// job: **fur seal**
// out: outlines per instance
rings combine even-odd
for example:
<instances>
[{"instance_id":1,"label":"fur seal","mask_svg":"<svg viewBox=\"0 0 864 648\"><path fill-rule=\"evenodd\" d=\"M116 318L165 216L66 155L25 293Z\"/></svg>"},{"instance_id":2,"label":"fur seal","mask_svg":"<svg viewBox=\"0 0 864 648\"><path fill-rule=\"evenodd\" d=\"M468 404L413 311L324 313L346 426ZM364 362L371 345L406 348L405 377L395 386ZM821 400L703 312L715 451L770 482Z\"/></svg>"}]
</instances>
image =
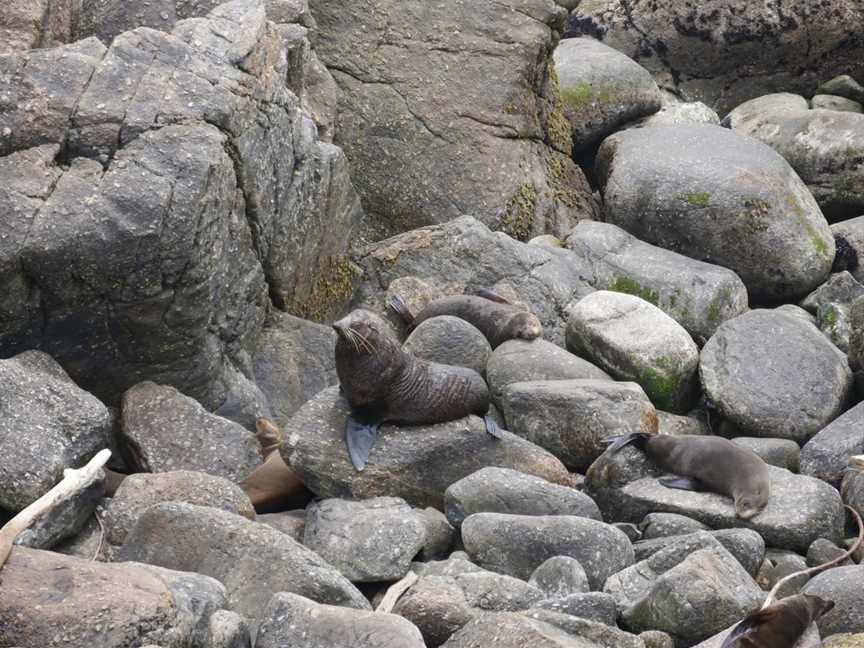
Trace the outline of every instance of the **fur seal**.
<instances>
[{"instance_id":1,"label":"fur seal","mask_svg":"<svg viewBox=\"0 0 864 648\"><path fill-rule=\"evenodd\" d=\"M458 317L470 323L483 333L493 349L509 339L519 339L532 340L541 336L543 331L539 318L532 313L521 309L491 291L483 290L481 296L473 295L450 296L433 300L422 309L419 314L413 315L408 307L400 297L394 295L389 302L390 307L406 322L410 331L424 321L433 317L447 315Z\"/></svg>"},{"instance_id":2,"label":"fur seal","mask_svg":"<svg viewBox=\"0 0 864 648\"><path fill-rule=\"evenodd\" d=\"M792 648L811 624L834 607L834 602L814 595L798 594L775 602L775 596L783 584L802 575L813 575L841 562L853 554L864 541L864 524L859 514L853 508L846 506L856 520L859 530L858 538L851 548L842 555L824 564L790 574L779 580L774 586L760 609L751 613L735 626L720 648Z\"/></svg>"},{"instance_id":3,"label":"fur seal","mask_svg":"<svg viewBox=\"0 0 864 648\"><path fill-rule=\"evenodd\" d=\"M358 472L363 470L376 438L379 425L385 421L413 425L433 424L458 419L471 414L484 416L487 433L501 439L501 433L494 421L487 415L490 402L488 388L480 374L470 369L423 361L404 349L387 329L386 324L371 312L359 309L333 324L337 337L335 355L340 387L352 410L346 424L346 441L351 459Z\"/></svg>"},{"instance_id":4,"label":"fur seal","mask_svg":"<svg viewBox=\"0 0 864 648\"><path fill-rule=\"evenodd\" d=\"M630 443L643 451L658 467L680 477L662 477L659 482L668 487L699 491L709 491L726 495L734 499L737 517L748 519L756 515L767 505L770 494L768 471L766 464L757 454L722 437L710 436L687 436L655 435L644 433L633 433L627 435L606 440L611 442L608 451L615 452Z\"/></svg>"},{"instance_id":5,"label":"fur seal","mask_svg":"<svg viewBox=\"0 0 864 648\"><path fill-rule=\"evenodd\" d=\"M282 431L269 420L263 417L256 420L256 436L262 448L265 462L246 477L239 485L249 498L257 513L272 513L305 506L311 498L311 494L293 470L286 464L278 451L283 439Z\"/></svg>"}]
</instances>

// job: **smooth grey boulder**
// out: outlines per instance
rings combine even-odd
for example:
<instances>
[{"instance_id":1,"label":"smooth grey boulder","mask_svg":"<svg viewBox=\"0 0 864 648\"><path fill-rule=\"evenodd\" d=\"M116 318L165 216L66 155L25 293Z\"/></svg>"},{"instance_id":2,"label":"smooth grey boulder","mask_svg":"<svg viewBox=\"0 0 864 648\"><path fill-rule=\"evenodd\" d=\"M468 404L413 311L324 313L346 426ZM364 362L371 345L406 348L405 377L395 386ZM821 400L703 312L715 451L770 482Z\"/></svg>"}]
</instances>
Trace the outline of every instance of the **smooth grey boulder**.
<instances>
[{"instance_id":1,"label":"smooth grey boulder","mask_svg":"<svg viewBox=\"0 0 864 648\"><path fill-rule=\"evenodd\" d=\"M305 509L299 509L297 510L257 515L254 519L258 522L269 525L278 531L287 535L298 542L302 543L303 539L306 517L306 513Z\"/></svg>"},{"instance_id":2,"label":"smooth grey boulder","mask_svg":"<svg viewBox=\"0 0 864 648\"><path fill-rule=\"evenodd\" d=\"M644 648L643 642L636 636L604 623L538 608L535 608L521 613L533 621L538 621L551 625L584 642L579 646L591 647L595 646L629 648Z\"/></svg>"},{"instance_id":3,"label":"smooth grey boulder","mask_svg":"<svg viewBox=\"0 0 864 648\"><path fill-rule=\"evenodd\" d=\"M202 575L172 571L133 563L109 564L67 556L52 552L15 547L3 569L3 595L0 599L0 623L3 644L9 646L58 646L62 644L106 648L126 648L130 645L144 645L156 642L164 648L239 648L236 644L226 643L210 633L212 619L228 604L225 589L218 581Z\"/></svg>"},{"instance_id":4,"label":"smooth grey boulder","mask_svg":"<svg viewBox=\"0 0 864 648\"><path fill-rule=\"evenodd\" d=\"M3 6L3 12L0 16L0 56L17 50L24 50L38 47L43 48L70 42L71 38L74 2L70 0L10 0Z\"/></svg>"},{"instance_id":5,"label":"smooth grey boulder","mask_svg":"<svg viewBox=\"0 0 864 648\"><path fill-rule=\"evenodd\" d=\"M246 621L243 617L234 612L226 610L218 610L210 617L208 630L212 646L218 646L228 648L251 648L250 630Z\"/></svg>"},{"instance_id":6,"label":"smooth grey boulder","mask_svg":"<svg viewBox=\"0 0 864 648\"><path fill-rule=\"evenodd\" d=\"M672 513L657 512L648 514L639 524L643 540L686 534L710 529L707 525L686 516Z\"/></svg>"},{"instance_id":7,"label":"smooth grey boulder","mask_svg":"<svg viewBox=\"0 0 864 648\"><path fill-rule=\"evenodd\" d=\"M824 538L817 538L810 546L807 551L806 557L807 567L813 567L818 566L839 558L846 553L846 548L842 549L830 541ZM846 566L853 565L854 563L851 557L838 563L839 566Z\"/></svg>"},{"instance_id":8,"label":"smooth grey boulder","mask_svg":"<svg viewBox=\"0 0 864 648\"><path fill-rule=\"evenodd\" d=\"M821 84L816 90L816 94L828 94L842 97L864 103L864 87L848 74L844 74L835 77Z\"/></svg>"},{"instance_id":9,"label":"smooth grey boulder","mask_svg":"<svg viewBox=\"0 0 864 648\"><path fill-rule=\"evenodd\" d=\"M331 327L300 319L273 309L269 314L252 355L252 366L256 383L266 397L274 423L282 428L303 404L323 389L338 383L334 354L336 335Z\"/></svg>"},{"instance_id":10,"label":"smooth grey boulder","mask_svg":"<svg viewBox=\"0 0 864 648\"><path fill-rule=\"evenodd\" d=\"M779 580L792 574L806 570L808 566L805 558L797 553L778 549L768 549L765 553L765 559L757 576L757 582L763 590L770 591ZM789 580L778 589L777 596L781 598L797 594L809 580L811 576L804 574L800 574Z\"/></svg>"},{"instance_id":11,"label":"smooth grey boulder","mask_svg":"<svg viewBox=\"0 0 864 648\"><path fill-rule=\"evenodd\" d=\"M634 551L637 562L645 560L658 553L671 547L675 547L682 551L691 551L695 548L703 548L708 544L714 545L705 539L705 532L733 555L747 572L754 578L758 575L766 554L765 542L757 532L750 529L736 528L714 530L706 529L675 535L641 540L634 543Z\"/></svg>"},{"instance_id":12,"label":"smooth grey boulder","mask_svg":"<svg viewBox=\"0 0 864 648\"><path fill-rule=\"evenodd\" d=\"M864 574L864 565L854 565L834 568L813 577L803 589L803 593L820 596L835 601L835 607L817 621L821 635L826 636L841 633L864 633L864 590L861 585Z\"/></svg>"},{"instance_id":13,"label":"smooth grey boulder","mask_svg":"<svg viewBox=\"0 0 864 648\"><path fill-rule=\"evenodd\" d=\"M819 479L791 473L784 469L768 466L771 496L768 505L755 517L745 521L736 517L732 500L717 494L678 490L665 487L654 477L633 475L635 480L615 486L616 482L605 475L599 475L588 490L604 514L620 520L637 523L650 512L670 512L688 516L716 529L738 527L748 528L757 532L769 546L793 550L804 553L815 538L824 537L836 542L840 540L845 518L840 497L835 489Z\"/></svg>"},{"instance_id":14,"label":"smooth grey boulder","mask_svg":"<svg viewBox=\"0 0 864 648\"><path fill-rule=\"evenodd\" d=\"M510 340L498 346L490 355L486 369L486 377L493 400L499 404L504 388L513 383L558 380L583 379L588 380L613 380L608 374L589 362L555 344L542 339L537 339L532 341L518 340Z\"/></svg>"},{"instance_id":15,"label":"smooth grey boulder","mask_svg":"<svg viewBox=\"0 0 864 648\"><path fill-rule=\"evenodd\" d=\"M270 599L261 615L262 621L258 631L255 644L256 648L287 648L295 646L306 648L329 648L349 645L353 648L426 648L418 629L405 619L394 614L385 614L321 604L297 594L278 592Z\"/></svg>"},{"instance_id":16,"label":"smooth grey boulder","mask_svg":"<svg viewBox=\"0 0 864 648\"><path fill-rule=\"evenodd\" d=\"M817 325L830 340L843 352L848 352L851 332L851 316L850 311L853 303L864 296L864 285L860 284L847 270L833 273L828 281L808 296L801 302L802 306L815 315Z\"/></svg>"},{"instance_id":17,"label":"smooth grey boulder","mask_svg":"<svg viewBox=\"0 0 864 648\"><path fill-rule=\"evenodd\" d=\"M501 612L524 610L529 608L544 598L544 592L539 588L537 583L529 583L511 576L483 571L477 571L456 576L455 581L462 591L468 604L477 610Z\"/></svg>"},{"instance_id":18,"label":"smooth grey boulder","mask_svg":"<svg viewBox=\"0 0 864 648\"><path fill-rule=\"evenodd\" d=\"M123 480L113 497L107 502L103 519L106 531L106 542L116 545L122 545L142 514L151 506L163 502L181 502L220 509L255 520L255 511L247 495L235 484L224 478L191 471L177 471L152 474L143 473L130 475Z\"/></svg>"},{"instance_id":19,"label":"smooth grey boulder","mask_svg":"<svg viewBox=\"0 0 864 648\"><path fill-rule=\"evenodd\" d=\"M145 381L127 391L123 396L121 425L122 441L128 452L131 465L136 472L171 472L180 470L197 471L239 482L262 463L261 446L253 433L236 423L207 412L199 403L171 387Z\"/></svg>"},{"instance_id":20,"label":"smooth grey boulder","mask_svg":"<svg viewBox=\"0 0 864 648\"><path fill-rule=\"evenodd\" d=\"M661 107L661 94L649 72L618 51L590 37L564 39L554 51L554 63L566 114L572 127L574 149L580 151L591 147L625 123L657 112Z\"/></svg>"},{"instance_id":21,"label":"smooth grey boulder","mask_svg":"<svg viewBox=\"0 0 864 648\"><path fill-rule=\"evenodd\" d=\"M285 428L285 442L280 449L283 457L311 491L322 498L337 497L360 499L379 496L401 497L414 507L433 506L441 511L445 489L453 483L487 466L510 468L563 485L570 484L570 476L565 467L552 454L517 436L504 432L504 439L494 439L486 432L482 419L474 416L431 426L382 426L365 470L358 474L350 460L345 443L345 426L349 408L336 387L325 390L302 407Z\"/></svg>"},{"instance_id":22,"label":"smooth grey boulder","mask_svg":"<svg viewBox=\"0 0 864 648\"><path fill-rule=\"evenodd\" d=\"M801 639L790 648L821 648L823 645L827 647L821 640L819 631L817 626L814 622L805 632ZM712 637L697 644L693 648L720 648L725 640L737 624L737 620L733 625Z\"/></svg>"},{"instance_id":23,"label":"smooth grey boulder","mask_svg":"<svg viewBox=\"0 0 864 648\"><path fill-rule=\"evenodd\" d=\"M679 435L710 435L712 432L708 424L704 411L698 411L692 412L687 416L678 415L658 410L657 414L658 418L658 430L660 434Z\"/></svg>"},{"instance_id":24,"label":"smooth grey boulder","mask_svg":"<svg viewBox=\"0 0 864 648\"><path fill-rule=\"evenodd\" d=\"M787 439L778 439L754 437L738 437L731 440L735 444L753 451L758 455L768 464L783 468L795 473L799 472L800 455L801 449L795 441Z\"/></svg>"},{"instance_id":25,"label":"smooth grey boulder","mask_svg":"<svg viewBox=\"0 0 864 648\"><path fill-rule=\"evenodd\" d=\"M818 478L835 485L839 485L850 456L864 453L864 403L859 403L824 427L803 446L800 455L800 470L802 474Z\"/></svg>"},{"instance_id":26,"label":"smooth grey boulder","mask_svg":"<svg viewBox=\"0 0 864 648\"><path fill-rule=\"evenodd\" d=\"M468 603L464 592L453 577L432 575L428 576L424 576L401 597L394 607L394 613L409 620L419 629L427 646L434 647L442 645L456 632L477 616L479 612Z\"/></svg>"},{"instance_id":27,"label":"smooth grey boulder","mask_svg":"<svg viewBox=\"0 0 864 648\"><path fill-rule=\"evenodd\" d=\"M721 127L705 125L682 125L625 130L606 138L598 153L597 166L605 204L605 219L646 242L703 261L731 269L741 278L754 302L789 300L805 295L828 278L836 248L827 222L811 193L784 158L765 144Z\"/></svg>"},{"instance_id":28,"label":"smooth grey boulder","mask_svg":"<svg viewBox=\"0 0 864 648\"><path fill-rule=\"evenodd\" d=\"M657 5L638 3L623 11L618 0L599 0L595 2L582 2L571 14L570 31L573 35L590 34L629 56L652 72L660 85L673 91L687 101L702 100L723 114L741 102L764 93L789 90L810 96L823 81L842 69L858 79L864 72L864 46L857 38L856 26L864 19L864 9L854 0L838 0L828 5L814 5L808 0L790 0L783 8L742 0L726 0L720 4L688 4L684 2L668 2Z\"/></svg>"},{"instance_id":29,"label":"smooth grey boulder","mask_svg":"<svg viewBox=\"0 0 864 648\"><path fill-rule=\"evenodd\" d=\"M267 602L276 592L288 592L310 597L317 602L369 610L369 602L344 576L309 549L268 525L254 522L226 511L182 503L156 504L145 511L119 551L117 560L133 560L168 568L194 572L212 577L223 583L227 590L229 608L245 616L254 630L261 620Z\"/></svg>"},{"instance_id":30,"label":"smooth grey boulder","mask_svg":"<svg viewBox=\"0 0 864 648\"><path fill-rule=\"evenodd\" d=\"M545 381L512 383L505 388L500 398L500 405L509 430L554 454L570 469L584 471L605 449L604 439L615 435L639 432L651 434L657 431L656 410L640 386L632 382L617 382L606 380L551 380Z\"/></svg>"},{"instance_id":31,"label":"smooth grey boulder","mask_svg":"<svg viewBox=\"0 0 864 648\"><path fill-rule=\"evenodd\" d=\"M577 560L585 570L592 590L599 590L607 578L633 562L633 549L627 536L618 529L595 520L573 516L530 516L493 513L478 513L467 518L462 524L462 537L465 548L472 560L486 569L527 580L538 566L550 558L558 556L568 556Z\"/></svg>"},{"instance_id":32,"label":"smooth grey boulder","mask_svg":"<svg viewBox=\"0 0 864 648\"><path fill-rule=\"evenodd\" d=\"M15 544L38 549L52 549L63 541L73 539L80 534L87 534L87 525L96 511L97 513L105 491L105 480L98 480L88 487L59 502L53 509L39 517L26 529L20 533L14 541ZM92 551L88 557L94 556Z\"/></svg>"},{"instance_id":33,"label":"smooth grey boulder","mask_svg":"<svg viewBox=\"0 0 864 648\"><path fill-rule=\"evenodd\" d=\"M491 227L523 240L548 232L561 235L579 219L594 214L592 194L583 173L569 158L571 146L569 127L554 77L552 53L568 14L551 0L516 0L504 10L493 0L456 0L456 4L439 5L421 0L388 0L383 4L367 0L343 7L324 0L310 0L310 8L319 28L314 44L317 53L334 74L340 91L335 141L344 148L371 224L370 240L471 214ZM381 53L376 51L384 40L389 42Z\"/></svg>"},{"instance_id":34,"label":"smooth grey boulder","mask_svg":"<svg viewBox=\"0 0 864 648\"><path fill-rule=\"evenodd\" d=\"M835 240L837 252L836 254L834 271L848 271L859 283L864 281L864 215L832 224L831 230Z\"/></svg>"},{"instance_id":35,"label":"smooth grey boulder","mask_svg":"<svg viewBox=\"0 0 864 648\"><path fill-rule=\"evenodd\" d=\"M752 310L723 324L702 350L699 368L704 391L717 411L737 426L740 435L789 439L802 445L844 411L852 386L852 375L845 356L812 325L796 317L774 310ZM773 341L771 345L764 344L769 339Z\"/></svg>"},{"instance_id":36,"label":"smooth grey boulder","mask_svg":"<svg viewBox=\"0 0 864 648\"><path fill-rule=\"evenodd\" d=\"M557 598L546 599L537 604L536 608L597 622L610 626L615 627L618 615L618 607L614 596L601 592L583 592Z\"/></svg>"},{"instance_id":37,"label":"smooth grey boulder","mask_svg":"<svg viewBox=\"0 0 864 648\"><path fill-rule=\"evenodd\" d=\"M690 410L698 381L696 372L699 361L699 350L687 331L655 305L638 296L603 290L591 294L579 301L569 313L566 335L567 348L575 353L592 361L618 380L632 381L638 383L658 409L680 414Z\"/></svg>"},{"instance_id":38,"label":"smooth grey boulder","mask_svg":"<svg viewBox=\"0 0 864 648\"><path fill-rule=\"evenodd\" d=\"M83 466L98 450L108 447L112 421L108 409L97 398L78 387L55 360L41 351L28 351L8 359L0 360L0 478L0 507L17 513L44 494L62 478L64 469Z\"/></svg>"},{"instance_id":39,"label":"smooth grey boulder","mask_svg":"<svg viewBox=\"0 0 864 648\"><path fill-rule=\"evenodd\" d=\"M721 323L746 311L748 307L747 290L740 278L729 269L695 260L681 254L643 242L616 225L594 221L583 221L576 226L566 239L566 247L587 261L591 271L589 282L599 290L608 290L635 295L655 305L676 321L696 340L702 343L711 337Z\"/></svg>"},{"instance_id":40,"label":"smooth grey boulder","mask_svg":"<svg viewBox=\"0 0 864 648\"><path fill-rule=\"evenodd\" d=\"M409 570L411 562L424 546L426 534L425 525L418 515L403 499L388 497L379 497L360 501L329 499L314 503L308 507L303 544L337 569L352 582L375 582L400 580Z\"/></svg>"},{"instance_id":41,"label":"smooth grey boulder","mask_svg":"<svg viewBox=\"0 0 864 648\"><path fill-rule=\"evenodd\" d=\"M593 290L586 280L585 262L568 250L524 244L500 232L494 232L474 218L464 217L436 226L425 227L374 243L358 251L354 258L363 270L355 296L355 305L380 313L386 312L387 288L398 278L411 276L433 285L449 285L452 293L460 293L467 289L485 288L496 290L504 283L542 320L544 339L563 346L567 309L579 299Z\"/></svg>"},{"instance_id":42,"label":"smooth grey boulder","mask_svg":"<svg viewBox=\"0 0 864 648\"><path fill-rule=\"evenodd\" d=\"M450 523L458 528L468 516L482 512L524 515L571 515L601 520L600 510L589 496L572 488L552 483L538 477L505 468L486 467L450 485L444 493L444 510Z\"/></svg>"},{"instance_id":43,"label":"smooth grey boulder","mask_svg":"<svg viewBox=\"0 0 864 648\"><path fill-rule=\"evenodd\" d=\"M428 361L470 368L485 376L487 363L492 349L485 336L476 328L461 318L450 316L439 316L423 321L410 335L404 344L404 348L420 358Z\"/></svg>"},{"instance_id":44,"label":"smooth grey boulder","mask_svg":"<svg viewBox=\"0 0 864 648\"><path fill-rule=\"evenodd\" d=\"M448 556L456 541L457 533L444 513L433 507L415 510L425 527L425 538L424 545L421 551L420 558L425 561L438 560Z\"/></svg>"},{"instance_id":45,"label":"smooth grey boulder","mask_svg":"<svg viewBox=\"0 0 864 648\"><path fill-rule=\"evenodd\" d=\"M528 582L542 591L547 599L564 599L573 594L586 593L590 591L589 581L584 569L576 559L568 556L555 556L547 560L537 567L531 575Z\"/></svg>"},{"instance_id":46,"label":"smooth grey boulder","mask_svg":"<svg viewBox=\"0 0 864 648\"><path fill-rule=\"evenodd\" d=\"M858 113L864 113L864 105L856 101L835 95L817 94L812 97L810 103L811 109L822 109Z\"/></svg>"},{"instance_id":47,"label":"smooth grey boulder","mask_svg":"<svg viewBox=\"0 0 864 648\"><path fill-rule=\"evenodd\" d=\"M676 101L669 103L665 103L659 112L628 125L624 127L649 127L688 124L702 124L717 125L721 122L718 113L701 101L687 102Z\"/></svg>"}]
</instances>

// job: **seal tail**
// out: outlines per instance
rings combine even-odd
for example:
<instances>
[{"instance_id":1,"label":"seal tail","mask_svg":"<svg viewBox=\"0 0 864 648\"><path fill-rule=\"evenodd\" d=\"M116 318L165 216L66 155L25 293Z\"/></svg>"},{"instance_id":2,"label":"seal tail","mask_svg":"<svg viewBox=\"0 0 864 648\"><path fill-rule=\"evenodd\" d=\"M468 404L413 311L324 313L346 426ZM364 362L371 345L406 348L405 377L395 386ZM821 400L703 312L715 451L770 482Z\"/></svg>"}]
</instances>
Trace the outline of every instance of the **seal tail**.
<instances>
[{"instance_id":1,"label":"seal tail","mask_svg":"<svg viewBox=\"0 0 864 648\"><path fill-rule=\"evenodd\" d=\"M408 306L400 296L393 294L388 301L388 305L407 325L412 326L414 323L415 318Z\"/></svg>"},{"instance_id":2,"label":"seal tail","mask_svg":"<svg viewBox=\"0 0 864 648\"><path fill-rule=\"evenodd\" d=\"M613 453L617 452L624 447L628 445L633 445L643 451L646 442L651 435L647 433L639 432L603 439L603 443L609 443L609 447L607 448L607 452Z\"/></svg>"}]
</instances>

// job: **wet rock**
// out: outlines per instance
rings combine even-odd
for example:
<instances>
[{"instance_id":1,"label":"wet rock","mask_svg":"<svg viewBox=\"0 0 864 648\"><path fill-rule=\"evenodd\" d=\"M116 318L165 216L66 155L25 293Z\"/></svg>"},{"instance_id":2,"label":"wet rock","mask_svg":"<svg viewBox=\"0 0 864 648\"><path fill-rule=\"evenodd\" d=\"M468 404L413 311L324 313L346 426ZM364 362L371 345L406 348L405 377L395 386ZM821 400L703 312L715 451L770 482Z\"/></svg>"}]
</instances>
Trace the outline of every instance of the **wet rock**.
<instances>
[{"instance_id":1,"label":"wet rock","mask_svg":"<svg viewBox=\"0 0 864 648\"><path fill-rule=\"evenodd\" d=\"M696 372L699 355L698 348L685 330L671 318L654 305L637 296L608 291L598 291L579 301L570 313L567 329L567 347L572 351L592 361L618 380L629 380L639 384L657 408L676 413L686 412L692 402L697 383Z\"/></svg>"},{"instance_id":2,"label":"wet rock","mask_svg":"<svg viewBox=\"0 0 864 648\"><path fill-rule=\"evenodd\" d=\"M618 614L617 602L613 596L600 592L583 592L569 595L562 597L547 599L537 604L536 608L600 623L610 626L615 627Z\"/></svg>"},{"instance_id":3,"label":"wet rock","mask_svg":"<svg viewBox=\"0 0 864 648\"><path fill-rule=\"evenodd\" d=\"M742 435L783 438L802 444L843 412L851 389L852 377L844 355L822 336L816 328L798 318L777 311L753 310L723 324L703 350L700 361L700 373L705 393L717 410L736 425ZM769 346L764 345L765 338L776 342Z\"/></svg>"},{"instance_id":4,"label":"wet rock","mask_svg":"<svg viewBox=\"0 0 864 648\"><path fill-rule=\"evenodd\" d=\"M557 556L548 559L535 569L529 580L529 584L533 585L542 591L546 598L555 599L563 599L572 594L590 592L590 586L584 569L576 559L568 556Z\"/></svg>"},{"instance_id":5,"label":"wet rock","mask_svg":"<svg viewBox=\"0 0 864 648\"><path fill-rule=\"evenodd\" d=\"M264 524L257 523L225 511L182 503L163 503L146 509L118 554L119 560L131 560L208 575L222 582L227 588L229 608L245 616L254 630L260 621L267 601L278 591L306 595L319 602L361 609L369 609L369 602L345 577L315 554L286 535Z\"/></svg>"},{"instance_id":6,"label":"wet rock","mask_svg":"<svg viewBox=\"0 0 864 648\"><path fill-rule=\"evenodd\" d=\"M441 316L425 320L413 331L404 344L404 348L423 360L444 364L467 367L485 376L488 359L492 352L492 348L482 333L463 319L450 316Z\"/></svg>"},{"instance_id":7,"label":"wet rock","mask_svg":"<svg viewBox=\"0 0 864 648\"><path fill-rule=\"evenodd\" d=\"M575 150L584 150L597 143L625 123L657 112L661 106L661 96L656 84L649 72L618 51L592 38L586 37L563 40L555 50L554 61L566 114L572 126L573 142Z\"/></svg>"},{"instance_id":8,"label":"wet rock","mask_svg":"<svg viewBox=\"0 0 864 648\"><path fill-rule=\"evenodd\" d=\"M459 527L466 518L474 514L483 512L522 515L571 515L601 520L599 509L589 496L572 488L552 483L537 477L506 468L488 467L480 470L450 485L444 494L444 510L448 519L454 526Z\"/></svg>"},{"instance_id":9,"label":"wet rock","mask_svg":"<svg viewBox=\"0 0 864 648\"><path fill-rule=\"evenodd\" d=\"M672 251L645 243L613 224L593 221L585 221L578 224L566 239L566 246L587 261L591 269L590 284L599 290L609 290L635 295L655 305L676 321L695 339L704 343L716 330L721 323L746 311L748 306L747 290L738 276L726 268L698 261Z\"/></svg>"},{"instance_id":10,"label":"wet rock","mask_svg":"<svg viewBox=\"0 0 864 648\"><path fill-rule=\"evenodd\" d=\"M109 411L97 398L79 388L50 356L38 351L27 351L9 359L0 360L0 401L3 405L0 420L0 507L13 511L21 510L44 494L62 478L64 469L83 465L99 450L108 446L111 427Z\"/></svg>"},{"instance_id":11,"label":"wet rock","mask_svg":"<svg viewBox=\"0 0 864 648\"><path fill-rule=\"evenodd\" d=\"M835 607L817 621L821 635L826 636L841 633L855 633L864 632L864 591L861 587L862 578L864 578L864 565L833 568L812 578L802 592L829 599L835 602Z\"/></svg>"},{"instance_id":12,"label":"wet rock","mask_svg":"<svg viewBox=\"0 0 864 648\"><path fill-rule=\"evenodd\" d=\"M815 477L839 486L850 456L864 453L864 404L858 404L837 418L814 435L801 450L800 461L801 473Z\"/></svg>"},{"instance_id":13,"label":"wet rock","mask_svg":"<svg viewBox=\"0 0 864 648\"><path fill-rule=\"evenodd\" d=\"M630 129L608 137L598 153L597 166L606 208L606 221L621 227L643 241L699 260L731 269L743 280L753 301L786 301L805 295L828 278L836 250L827 222L806 186L780 154L758 141L716 126L686 125L679 126ZM729 181L741 176L759 181ZM717 228L718 221L724 223L722 231Z\"/></svg>"},{"instance_id":14,"label":"wet rock","mask_svg":"<svg viewBox=\"0 0 864 648\"><path fill-rule=\"evenodd\" d=\"M171 472L181 470L197 471L239 482L262 463L260 444L254 434L236 423L207 412L200 404L171 387L144 382L124 393L122 408L122 439L128 451L132 466L136 472Z\"/></svg>"},{"instance_id":15,"label":"wet rock","mask_svg":"<svg viewBox=\"0 0 864 648\"><path fill-rule=\"evenodd\" d=\"M286 441L281 448L282 455L310 489L321 498L338 497L361 499L379 496L401 497L414 507L433 506L442 510L444 492L449 485L487 466L499 466L521 471L560 484L569 484L570 477L563 465L551 454L517 436L505 432L504 439L498 440L487 434L482 419L475 417L429 426L400 427L387 425L382 427L365 470L359 474L351 463L344 440L345 422L349 413L348 405L333 387L325 390L301 408L284 429Z\"/></svg>"},{"instance_id":16,"label":"wet rock","mask_svg":"<svg viewBox=\"0 0 864 648\"><path fill-rule=\"evenodd\" d=\"M405 619L393 614L385 614L321 604L296 594L281 592L274 595L263 612L261 625L256 638L256 648L284 648L301 645L305 648L328 648L339 645L350 645L359 648L426 648L418 629Z\"/></svg>"},{"instance_id":17,"label":"wet rock","mask_svg":"<svg viewBox=\"0 0 864 648\"><path fill-rule=\"evenodd\" d=\"M799 469L800 448L796 442L786 439L776 439L752 437L738 437L731 440L737 445L750 449L758 455L768 464L787 469L796 474Z\"/></svg>"},{"instance_id":18,"label":"wet rock","mask_svg":"<svg viewBox=\"0 0 864 648\"><path fill-rule=\"evenodd\" d=\"M568 556L577 560L585 570L592 590L600 589L607 577L633 563L633 551L629 539L619 530L595 520L572 516L528 516L491 513L478 513L467 518L462 525L462 537L467 552L476 563L490 570L524 579L529 578L536 568L551 557Z\"/></svg>"},{"instance_id":19,"label":"wet rock","mask_svg":"<svg viewBox=\"0 0 864 648\"><path fill-rule=\"evenodd\" d=\"M634 432L655 433L657 428L656 411L640 386L634 383L622 383L605 380L552 380L539 382L512 383L503 390L500 402L508 428L514 433L548 450L572 470L585 470L605 449L604 438Z\"/></svg>"},{"instance_id":20,"label":"wet rock","mask_svg":"<svg viewBox=\"0 0 864 648\"><path fill-rule=\"evenodd\" d=\"M642 537L644 540L692 533L698 531L708 530L707 526L698 521L685 516L672 513L659 513L650 513L639 523L639 528L642 532Z\"/></svg>"}]
</instances>

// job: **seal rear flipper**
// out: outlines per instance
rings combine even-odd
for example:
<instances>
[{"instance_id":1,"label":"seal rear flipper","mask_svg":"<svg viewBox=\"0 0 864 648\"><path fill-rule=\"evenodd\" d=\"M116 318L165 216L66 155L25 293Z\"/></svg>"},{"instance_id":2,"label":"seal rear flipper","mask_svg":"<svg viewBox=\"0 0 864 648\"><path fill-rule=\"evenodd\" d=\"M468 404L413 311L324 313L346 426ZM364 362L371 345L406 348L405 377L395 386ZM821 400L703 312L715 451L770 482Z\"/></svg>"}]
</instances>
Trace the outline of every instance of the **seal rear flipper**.
<instances>
[{"instance_id":1,"label":"seal rear flipper","mask_svg":"<svg viewBox=\"0 0 864 648\"><path fill-rule=\"evenodd\" d=\"M367 462L373 446L377 438L379 424L375 423L362 423L352 416L349 416L346 423L346 441L350 457L354 466L357 471L363 471Z\"/></svg>"},{"instance_id":2,"label":"seal rear flipper","mask_svg":"<svg viewBox=\"0 0 864 648\"><path fill-rule=\"evenodd\" d=\"M489 415L484 416L484 421L486 428L487 433L494 438L499 440L504 438L503 432L496 422Z\"/></svg>"},{"instance_id":3,"label":"seal rear flipper","mask_svg":"<svg viewBox=\"0 0 864 648\"><path fill-rule=\"evenodd\" d=\"M651 435L639 432L624 435L606 438L601 441L608 444L607 452L614 453L626 446L631 444L641 450L644 449L644 444Z\"/></svg>"},{"instance_id":4,"label":"seal rear flipper","mask_svg":"<svg viewBox=\"0 0 864 648\"><path fill-rule=\"evenodd\" d=\"M686 490L700 492L704 492L708 490L703 483L696 479L688 477L672 476L665 476L658 479L659 483L668 488Z\"/></svg>"},{"instance_id":5,"label":"seal rear flipper","mask_svg":"<svg viewBox=\"0 0 864 648\"><path fill-rule=\"evenodd\" d=\"M388 306L409 326L413 326L415 318L405 301L399 296L397 294L392 295L388 301Z\"/></svg>"},{"instance_id":6,"label":"seal rear flipper","mask_svg":"<svg viewBox=\"0 0 864 648\"><path fill-rule=\"evenodd\" d=\"M753 612L736 625L724 641L720 648L732 648L739 645L741 641L756 634L761 626L768 622L776 616L778 610L770 608Z\"/></svg>"},{"instance_id":7,"label":"seal rear flipper","mask_svg":"<svg viewBox=\"0 0 864 648\"><path fill-rule=\"evenodd\" d=\"M488 289L484 288L480 288L475 291L475 296L481 297L490 301L507 305L512 305L512 302L508 300L502 296Z\"/></svg>"}]
</instances>

